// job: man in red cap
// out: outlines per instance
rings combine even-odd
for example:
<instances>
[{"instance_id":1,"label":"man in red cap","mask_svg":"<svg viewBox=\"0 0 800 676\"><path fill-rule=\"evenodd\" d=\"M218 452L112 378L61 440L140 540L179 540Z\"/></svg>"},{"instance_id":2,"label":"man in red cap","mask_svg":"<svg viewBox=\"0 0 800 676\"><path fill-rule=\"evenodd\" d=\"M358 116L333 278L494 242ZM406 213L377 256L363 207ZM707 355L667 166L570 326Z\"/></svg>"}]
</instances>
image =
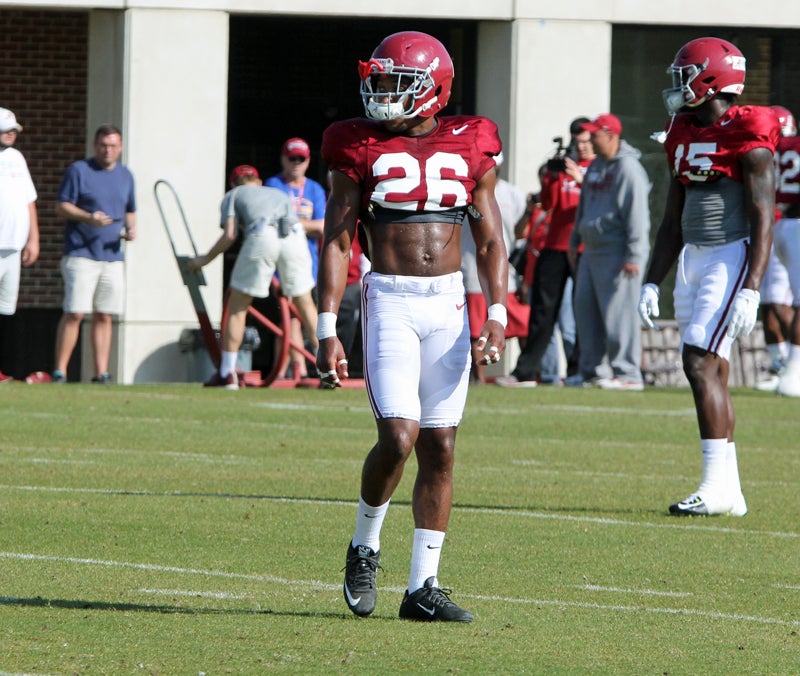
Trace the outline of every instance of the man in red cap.
<instances>
[{"instance_id":1,"label":"man in red cap","mask_svg":"<svg viewBox=\"0 0 800 676\"><path fill-rule=\"evenodd\" d=\"M589 132L597 156L586 172L568 252L571 262L578 265L574 301L577 335L580 346L578 373L568 384L595 384L605 389L641 391L643 387L641 368L641 329L636 305L639 297L644 269L649 253L650 214L648 200L650 181L639 160L640 153L621 138L622 124L615 115L607 112L584 124L581 129ZM581 243L584 249L579 261L577 253Z\"/></svg>"},{"instance_id":2,"label":"man in red cap","mask_svg":"<svg viewBox=\"0 0 800 676\"><path fill-rule=\"evenodd\" d=\"M281 152L281 173L270 177L264 182L265 186L276 188L287 194L292 201L297 215L308 239L308 246L311 257L311 273L316 283L319 254L319 243L323 230L325 206L327 197L323 185L306 176L310 161L310 147L305 139L298 137L291 137L284 142ZM293 375L298 377L307 375L307 367L301 353L291 349L290 353ZM297 343L303 343L303 335L300 324L297 319L292 319L292 340Z\"/></svg>"},{"instance_id":3,"label":"man in red cap","mask_svg":"<svg viewBox=\"0 0 800 676\"><path fill-rule=\"evenodd\" d=\"M204 385L234 390L239 388L236 360L244 335L247 311L254 297L268 297L272 278L277 268L281 276L284 295L291 297L311 337L316 335L317 312L311 293L314 283L310 273L311 262L302 227L295 213L294 206L286 196L276 189L262 186L258 171L250 165L238 165L231 173L230 180L231 190L225 195L221 207L221 225L223 233L206 255L196 257L189 262L190 270L197 271L228 249L237 240L239 228L243 230L244 240L231 274L228 318L222 333L222 355L219 369Z\"/></svg>"}]
</instances>

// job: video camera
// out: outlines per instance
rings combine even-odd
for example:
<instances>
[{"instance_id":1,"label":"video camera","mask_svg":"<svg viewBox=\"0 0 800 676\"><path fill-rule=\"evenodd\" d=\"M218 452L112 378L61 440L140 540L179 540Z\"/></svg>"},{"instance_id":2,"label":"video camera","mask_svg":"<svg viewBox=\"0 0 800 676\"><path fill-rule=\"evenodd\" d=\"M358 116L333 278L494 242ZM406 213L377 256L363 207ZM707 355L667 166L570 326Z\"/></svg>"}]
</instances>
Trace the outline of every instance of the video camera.
<instances>
[{"instance_id":1,"label":"video camera","mask_svg":"<svg viewBox=\"0 0 800 676\"><path fill-rule=\"evenodd\" d=\"M566 147L563 143L563 137L558 136L551 139L557 146L556 151L553 157L547 161L546 167L548 171L555 173L564 172L566 168L565 158L575 159L577 157L574 140L573 138Z\"/></svg>"}]
</instances>

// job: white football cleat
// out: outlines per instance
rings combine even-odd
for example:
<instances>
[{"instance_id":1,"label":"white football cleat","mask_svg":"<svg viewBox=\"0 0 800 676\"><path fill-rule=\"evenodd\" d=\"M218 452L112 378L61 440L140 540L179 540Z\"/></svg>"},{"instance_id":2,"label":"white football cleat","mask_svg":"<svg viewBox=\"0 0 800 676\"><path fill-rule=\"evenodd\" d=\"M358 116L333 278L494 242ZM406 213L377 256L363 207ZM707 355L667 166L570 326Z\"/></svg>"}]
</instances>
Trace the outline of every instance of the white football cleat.
<instances>
[{"instance_id":1,"label":"white football cleat","mask_svg":"<svg viewBox=\"0 0 800 676\"><path fill-rule=\"evenodd\" d=\"M800 361L789 361L786 366L785 370L780 377L776 390L779 395L791 397L800 397Z\"/></svg>"}]
</instances>

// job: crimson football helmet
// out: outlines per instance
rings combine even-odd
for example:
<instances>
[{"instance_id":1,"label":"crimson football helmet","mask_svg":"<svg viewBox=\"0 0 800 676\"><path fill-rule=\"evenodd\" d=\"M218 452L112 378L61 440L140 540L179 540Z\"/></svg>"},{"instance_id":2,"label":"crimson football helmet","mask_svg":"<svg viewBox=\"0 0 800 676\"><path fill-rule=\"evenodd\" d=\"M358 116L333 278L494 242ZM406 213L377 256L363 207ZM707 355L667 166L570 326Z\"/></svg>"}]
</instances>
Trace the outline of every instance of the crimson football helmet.
<instances>
[{"instance_id":1,"label":"crimson football helmet","mask_svg":"<svg viewBox=\"0 0 800 676\"><path fill-rule=\"evenodd\" d=\"M688 42L679 50L667 72L672 75L673 87L663 91L663 99L665 107L670 114L676 113L683 107L695 108L720 93L730 93L738 95L743 92L745 77L745 58L737 47L728 41L713 37L704 37Z\"/></svg>"},{"instance_id":2,"label":"crimson football helmet","mask_svg":"<svg viewBox=\"0 0 800 676\"><path fill-rule=\"evenodd\" d=\"M770 106L777 116L779 120L781 128L781 135L785 137L797 136L797 128L795 119L792 113L785 107L778 105Z\"/></svg>"},{"instance_id":3,"label":"crimson football helmet","mask_svg":"<svg viewBox=\"0 0 800 676\"><path fill-rule=\"evenodd\" d=\"M453 63L446 49L438 39L421 32L408 31L396 33L385 38L377 47L368 61L360 61L358 67L361 82L360 91L367 117L377 120L387 120L401 118L430 117L443 108L449 100L454 74Z\"/></svg>"}]
</instances>

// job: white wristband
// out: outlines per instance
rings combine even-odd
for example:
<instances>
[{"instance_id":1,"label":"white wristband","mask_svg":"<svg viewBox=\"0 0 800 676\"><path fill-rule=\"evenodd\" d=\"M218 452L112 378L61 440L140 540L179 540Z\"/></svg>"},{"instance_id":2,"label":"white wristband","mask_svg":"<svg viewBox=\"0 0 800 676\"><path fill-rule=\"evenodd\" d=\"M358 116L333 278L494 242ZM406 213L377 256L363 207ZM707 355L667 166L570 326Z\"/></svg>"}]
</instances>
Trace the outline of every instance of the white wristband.
<instances>
[{"instance_id":1,"label":"white wristband","mask_svg":"<svg viewBox=\"0 0 800 676\"><path fill-rule=\"evenodd\" d=\"M317 328L316 333L318 340L322 340L337 336L336 331L337 315L332 312L323 312L318 315Z\"/></svg>"},{"instance_id":2,"label":"white wristband","mask_svg":"<svg viewBox=\"0 0 800 676\"><path fill-rule=\"evenodd\" d=\"M506 307L498 303L488 306L488 320L498 321L505 329L507 325L507 311Z\"/></svg>"}]
</instances>

